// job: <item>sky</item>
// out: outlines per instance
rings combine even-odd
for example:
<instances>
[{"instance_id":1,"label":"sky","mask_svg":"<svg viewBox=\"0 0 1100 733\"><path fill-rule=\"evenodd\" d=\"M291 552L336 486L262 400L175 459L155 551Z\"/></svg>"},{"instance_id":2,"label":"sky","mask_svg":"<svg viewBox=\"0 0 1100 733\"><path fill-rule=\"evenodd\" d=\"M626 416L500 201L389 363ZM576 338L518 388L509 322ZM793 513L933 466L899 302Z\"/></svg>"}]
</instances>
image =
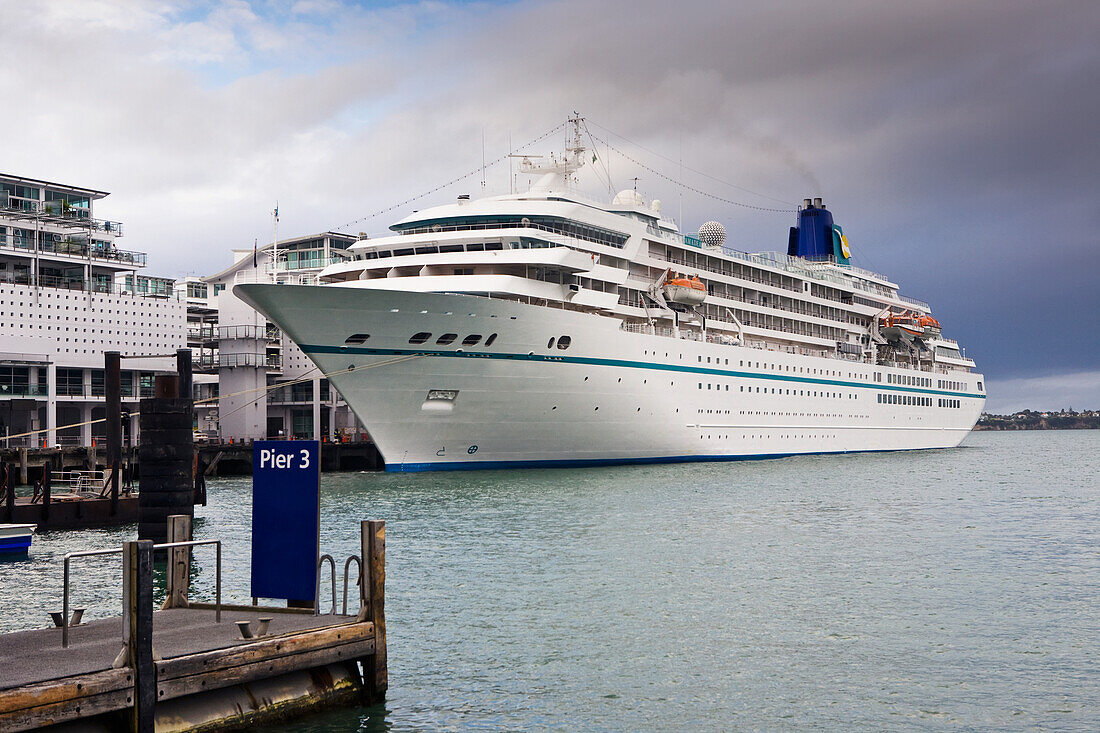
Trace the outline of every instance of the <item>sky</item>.
<instances>
[{"instance_id":1,"label":"sky","mask_svg":"<svg viewBox=\"0 0 1100 733\"><path fill-rule=\"evenodd\" d=\"M589 1L356 3L333 0L49 0L0 0L0 43L7 64L0 78L0 171L110 191L95 215L124 223L123 248L149 252L149 275L209 275L231 264L230 249L271 241L274 203L280 208L279 238L331 230L377 234L408 212L469 195L507 193L512 183L506 163L479 168L556 128L575 110L584 116L601 163L582 172L582 189L597 198L609 197L604 164L613 190L636 187L690 232L711 218L727 226L729 246L746 251L783 250L798 201L821 195L850 239L854 264L889 275L907 295L923 300L988 377L989 411L1100 407L1100 189L1100 92L1100 2L997 0L852 1L746 0L735 2ZM544 154L564 147L561 129L525 150Z\"/></svg>"}]
</instances>

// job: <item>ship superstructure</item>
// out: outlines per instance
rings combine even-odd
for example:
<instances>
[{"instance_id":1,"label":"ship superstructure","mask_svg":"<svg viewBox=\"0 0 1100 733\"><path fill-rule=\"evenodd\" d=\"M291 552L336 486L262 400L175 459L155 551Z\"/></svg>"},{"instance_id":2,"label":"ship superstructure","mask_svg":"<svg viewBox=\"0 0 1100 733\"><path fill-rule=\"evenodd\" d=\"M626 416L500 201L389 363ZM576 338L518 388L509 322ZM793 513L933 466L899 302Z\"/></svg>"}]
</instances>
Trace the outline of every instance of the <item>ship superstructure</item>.
<instances>
[{"instance_id":1,"label":"ship superstructure","mask_svg":"<svg viewBox=\"0 0 1100 733\"><path fill-rule=\"evenodd\" d=\"M571 180L585 158L578 128L564 156L523 160L524 170L540 177L526 193L457 201L416 213L390 226L394 234L353 244L355 259L326 267L317 286L238 285L239 293L284 328L347 398L373 436L390 470L408 470L727 459L801 454L956 446L970 432L985 402L984 380L956 342L946 338L926 303L900 295L896 284L885 276L851 265L848 240L820 198L803 201L785 253L746 253L727 248L722 225L709 221L695 234L682 234L658 205L627 189L605 205L576 193Z\"/></svg>"}]
</instances>

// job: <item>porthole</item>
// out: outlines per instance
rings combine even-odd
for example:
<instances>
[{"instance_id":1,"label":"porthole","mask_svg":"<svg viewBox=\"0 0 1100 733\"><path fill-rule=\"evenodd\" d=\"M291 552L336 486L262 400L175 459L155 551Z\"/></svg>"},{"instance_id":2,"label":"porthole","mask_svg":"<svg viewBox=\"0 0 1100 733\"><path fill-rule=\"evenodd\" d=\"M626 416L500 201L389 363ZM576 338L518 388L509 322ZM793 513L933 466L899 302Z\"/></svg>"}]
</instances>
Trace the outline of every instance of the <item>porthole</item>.
<instances>
[{"instance_id":1,"label":"porthole","mask_svg":"<svg viewBox=\"0 0 1100 733\"><path fill-rule=\"evenodd\" d=\"M549 349L553 348L553 347L555 343L555 338L551 337L548 341L547 347L545 348Z\"/></svg>"},{"instance_id":2,"label":"porthole","mask_svg":"<svg viewBox=\"0 0 1100 733\"><path fill-rule=\"evenodd\" d=\"M409 344L423 344L431 337L431 333L427 332L418 332L412 336L409 340Z\"/></svg>"},{"instance_id":3,"label":"porthole","mask_svg":"<svg viewBox=\"0 0 1100 733\"><path fill-rule=\"evenodd\" d=\"M350 345L357 345L363 343L369 339L369 334L361 333L357 333L350 336L346 339L344 343Z\"/></svg>"},{"instance_id":4,"label":"porthole","mask_svg":"<svg viewBox=\"0 0 1100 733\"><path fill-rule=\"evenodd\" d=\"M497 338L497 334L493 333L487 338L484 345L487 347L492 345Z\"/></svg>"},{"instance_id":5,"label":"porthole","mask_svg":"<svg viewBox=\"0 0 1100 733\"><path fill-rule=\"evenodd\" d=\"M453 342L457 339L457 334L453 333L445 333L439 337L436 341L436 345L448 345Z\"/></svg>"},{"instance_id":6,"label":"porthole","mask_svg":"<svg viewBox=\"0 0 1100 733\"><path fill-rule=\"evenodd\" d=\"M567 349L571 344L571 336L564 335L559 338L557 344L557 349L563 350Z\"/></svg>"},{"instance_id":7,"label":"porthole","mask_svg":"<svg viewBox=\"0 0 1100 733\"><path fill-rule=\"evenodd\" d=\"M462 340L462 345L467 346L472 346L478 344L482 338L482 334L471 334L466 337Z\"/></svg>"}]
</instances>

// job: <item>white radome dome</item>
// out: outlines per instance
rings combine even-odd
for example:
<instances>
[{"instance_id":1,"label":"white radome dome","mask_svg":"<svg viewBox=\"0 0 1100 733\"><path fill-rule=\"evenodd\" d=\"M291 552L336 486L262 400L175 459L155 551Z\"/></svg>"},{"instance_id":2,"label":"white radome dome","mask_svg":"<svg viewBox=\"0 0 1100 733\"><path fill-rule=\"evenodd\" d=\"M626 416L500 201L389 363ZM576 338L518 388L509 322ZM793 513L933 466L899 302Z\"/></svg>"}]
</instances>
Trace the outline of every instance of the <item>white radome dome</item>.
<instances>
[{"instance_id":1,"label":"white radome dome","mask_svg":"<svg viewBox=\"0 0 1100 733\"><path fill-rule=\"evenodd\" d=\"M618 193L614 198L612 204L613 206L636 207L644 207L644 198L635 190L629 188Z\"/></svg>"},{"instance_id":2,"label":"white radome dome","mask_svg":"<svg viewBox=\"0 0 1100 733\"><path fill-rule=\"evenodd\" d=\"M727 233L725 228L721 223L714 221L708 221L701 225L698 232L698 237L705 247L721 248L725 241Z\"/></svg>"}]
</instances>

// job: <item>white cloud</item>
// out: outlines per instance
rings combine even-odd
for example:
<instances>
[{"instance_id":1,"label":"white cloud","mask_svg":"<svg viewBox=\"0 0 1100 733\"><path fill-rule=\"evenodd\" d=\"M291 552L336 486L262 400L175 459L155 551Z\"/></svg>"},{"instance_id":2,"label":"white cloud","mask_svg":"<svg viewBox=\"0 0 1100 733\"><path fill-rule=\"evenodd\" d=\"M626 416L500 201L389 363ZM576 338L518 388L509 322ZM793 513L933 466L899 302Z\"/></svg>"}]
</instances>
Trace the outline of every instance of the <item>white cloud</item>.
<instances>
[{"instance_id":1,"label":"white cloud","mask_svg":"<svg viewBox=\"0 0 1100 733\"><path fill-rule=\"evenodd\" d=\"M1077 373L992 381L987 387L988 399L985 411L996 414L1008 414L1025 409L1042 410L1056 410L1071 407L1079 411L1083 409L1100 409L1100 370Z\"/></svg>"}]
</instances>

